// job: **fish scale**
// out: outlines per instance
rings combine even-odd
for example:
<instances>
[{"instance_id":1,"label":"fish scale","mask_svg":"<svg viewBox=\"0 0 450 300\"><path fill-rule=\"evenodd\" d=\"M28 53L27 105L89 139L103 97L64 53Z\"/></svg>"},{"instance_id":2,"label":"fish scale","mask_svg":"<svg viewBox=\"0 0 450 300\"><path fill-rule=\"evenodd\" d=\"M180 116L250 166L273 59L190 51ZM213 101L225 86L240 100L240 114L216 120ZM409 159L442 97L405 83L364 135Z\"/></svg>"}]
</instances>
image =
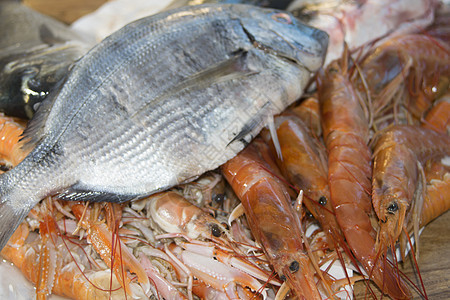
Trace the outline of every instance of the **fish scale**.
<instances>
[{"instance_id":1,"label":"fish scale","mask_svg":"<svg viewBox=\"0 0 450 300\"><path fill-rule=\"evenodd\" d=\"M104 40L85 55L72 69L63 87L43 104L25 133L29 148L35 147L17 167L0 176L0 250L31 208L44 197L57 193L61 199L69 200L122 202L139 198L194 179L205 172L216 168L237 154L261 130L269 116L280 112L288 105L300 97L307 82L323 61L329 36L323 32L302 24L284 12L242 5L204 5L179 9L139 20L125 27Z\"/></svg>"}]
</instances>

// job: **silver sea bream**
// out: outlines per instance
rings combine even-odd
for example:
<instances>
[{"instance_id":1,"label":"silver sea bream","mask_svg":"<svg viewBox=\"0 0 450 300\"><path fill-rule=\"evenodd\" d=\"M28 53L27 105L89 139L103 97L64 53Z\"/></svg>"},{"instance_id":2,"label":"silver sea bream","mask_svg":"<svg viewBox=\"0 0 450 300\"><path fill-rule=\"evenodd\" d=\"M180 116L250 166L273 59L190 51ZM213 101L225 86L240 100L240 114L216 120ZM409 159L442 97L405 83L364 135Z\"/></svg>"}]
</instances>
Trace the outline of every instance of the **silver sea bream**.
<instances>
[{"instance_id":1,"label":"silver sea bream","mask_svg":"<svg viewBox=\"0 0 450 300\"><path fill-rule=\"evenodd\" d=\"M139 20L125 27L107 38L94 48L74 66L59 94L43 103L25 133L31 152L17 167L0 176L0 250L13 232L35 204L48 195L59 193L60 198L69 200L121 202L136 199L194 179L206 171L216 168L237 154L265 125L270 116L280 112L288 105L299 98L308 80L323 62L328 40L327 33L302 24L292 16L284 12L243 5L204 5L177 9Z\"/></svg>"}]
</instances>

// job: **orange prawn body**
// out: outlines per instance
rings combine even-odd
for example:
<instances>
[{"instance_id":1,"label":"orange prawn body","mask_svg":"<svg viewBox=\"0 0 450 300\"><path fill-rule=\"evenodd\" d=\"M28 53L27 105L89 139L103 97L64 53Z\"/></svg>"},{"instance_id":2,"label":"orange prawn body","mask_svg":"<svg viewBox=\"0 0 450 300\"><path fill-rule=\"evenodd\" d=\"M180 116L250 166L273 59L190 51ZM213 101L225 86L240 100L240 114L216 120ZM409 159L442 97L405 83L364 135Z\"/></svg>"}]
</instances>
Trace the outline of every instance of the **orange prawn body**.
<instances>
[{"instance_id":1,"label":"orange prawn body","mask_svg":"<svg viewBox=\"0 0 450 300\"><path fill-rule=\"evenodd\" d=\"M222 170L226 179L230 184L243 205L248 223L255 238L262 246L271 264L282 279L286 281L293 292L299 299L321 299L314 280L312 268L302 243L302 237L299 219L290 202L290 197L283 183L268 171L271 166L264 161L259 153L269 151L268 147L262 141L257 139L235 157L222 166Z\"/></svg>"},{"instance_id":2,"label":"orange prawn body","mask_svg":"<svg viewBox=\"0 0 450 300\"><path fill-rule=\"evenodd\" d=\"M313 135L318 137L321 136L322 132L320 114L319 100L318 100L317 96L312 96L302 101L298 106L292 107L289 111L293 114L299 117L306 125L309 129Z\"/></svg>"},{"instance_id":3,"label":"orange prawn body","mask_svg":"<svg viewBox=\"0 0 450 300\"><path fill-rule=\"evenodd\" d=\"M424 166L424 173L426 180L426 187L424 195L422 211L421 212L419 222L419 228L423 227L450 209L450 166L445 165L440 158L436 159L432 159L427 161ZM412 226L410 223L407 227L409 232Z\"/></svg>"},{"instance_id":4,"label":"orange prawn body","mask_svg":"<svg viewBox=\"0 0 450 300\"><path fill-rule=\"evenodd\" d=\"M399 238L405 223L408 223L411 210L412 203L420 177L419 164L423 165L427 160L446 155L450 155L450 137L445 134L439 133L429 129L417 126L397 125L386 129L377 137L374 149L374 160L372 200L375 211L380 221L379 244L385 245Z\"/></svg>"},{"instance_id":5,"label":"orange prawn body","mask_svg":"<svg viewBox=\"0 0 450 300\"><path fill-rule=\"evenodd\" d=\"M364 267L369 275L381 289L385 293L396 299L406 299L411 297L410 292L388 263L383 263L375 247L375 239L376 233L372 226L370 218L373 214L370 199L371 184L370 179L372 174L370 149L367 145L369 134L368 120L360 103L360 96L348 78L346 62L341 66L337 60L329 66L325 72L320 74L318 87L321 112L322 125L325 143L328 151L328 180L330 188L330 198L334 208L337 220L350 248L357 259Z\"/></svg>"},{"instance_id":6,"label":"orange prawn body","mask_svg":"<svg viewBox=\"0 0 450 300\"><path fill-rule=\"evenodd\" d=\"M75 202L72 206L72 211L77 218L81 227L86 230L89 239L97 252L103 260L113 271L117 279L128 294L133 295L129 284L131 280L125 275L127 270L131 273L135 273L139 281L145 286L149 286L149 280L141 265L129 249L111 229L103 222L97 221L90 208L85 206L84 204ZM114 227L114 223L109 225ZM121 205L115 204L119 207Z\"/></svg>"},{"instance_id":7,"label":"orange prawn body","mask_svg":"<svg viewBox=\"0 0 450 300\"><path fill-rule=\"evenodd\" d=\"M428 128L429 128L442 133L446 133L450 134L450 93L437 100L427 113L422 126Z\"/></svg>"},{"instance_id":8,"label":"orange prawn body","mask_svg":"<svg viewBox=\"0 0 450 300\"><path fill-rule=\"evenodd\" d=\"M23 151L19 142L22 133L25 128L20 124L13 118L5 116L0 112L0 135L1 139L0 148L0 162L4 165L6 170L12 167L17 165L25 157L27 153Z\"/></svg>"},{"instance_id":9,"label":"orange prawn body","mask_svg":"<svg viewBox=\"0 0 450 300\"><path fill-rule=\"evenodd\" d=\"M45 299L49 293L53 293L74 299L110 299L111 293L94 288L87 278L83 274L77 266L73 263L68 264L67 255L62 246L62 240L56 227L55 220L49 215L45 215L40 223L40 231L41 239L31 243L25 241L30 233L30 228L26 223L22 223L15 232L1 252L2 257L12 262L25 276L29 280L36 285L36 299ZM117 294L123 291L117 291L113 294Z\"/></svg>"},{"instance_id":10,"label":"orange prawn body","mask_svg":"<svg viewBox=\"0 0 450 300\"><path fill-rule=\"evenodd\" d=\"M429 180L426 172L427 183L426 192L424 196L424 200L422 212L420 218L419 227L423 227L436 218L450 209L450 173L446 171L446 174L440 179L433 179Z\"/></svg>"},{"instance_id":11,"label":"orange prawn body","mask_svg":"<svg viewBox=\"0 0 450 300\"><path fill-rule=\"evenodd\" d=\"M275 118L275 126L277 130L277 135L281 150L282 158L277 157L277 164L285 177L299 190L303 190L304 194L303 202L308 209L320 223L327 234L329 241L328 245L333 245L332 238L332 234L341 234L334 213L334 209L329 201L330 197L327 174L328 174L328 169L325 149L319 140L315 139L305 123L295 114L289 112L281 114ZM273 149L273 144L268 134L262 135L270 144Z\"/></svg>"}]
</instances>

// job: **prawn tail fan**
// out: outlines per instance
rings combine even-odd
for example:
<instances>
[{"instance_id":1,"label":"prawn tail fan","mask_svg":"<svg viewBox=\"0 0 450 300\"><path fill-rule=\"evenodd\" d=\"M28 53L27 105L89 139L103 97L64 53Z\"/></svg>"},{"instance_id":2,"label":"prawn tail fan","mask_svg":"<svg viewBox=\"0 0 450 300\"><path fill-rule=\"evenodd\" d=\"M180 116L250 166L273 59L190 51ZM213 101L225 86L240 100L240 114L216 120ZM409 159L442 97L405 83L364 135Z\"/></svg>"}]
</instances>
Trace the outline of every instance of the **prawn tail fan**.
<instances>
[{"instance_id":1,"label":"prawn tail fan","mask_svg":"<svg viewBox=\"0 0 450 300\"><path fill-rule=\"evenodd\" d=\"M15 208L8 202L0 203L0 251L3 249L14 232L20 224L25 218L30 210L30 208L24 205L19 208Z\"/></svg>"}]
</instances>

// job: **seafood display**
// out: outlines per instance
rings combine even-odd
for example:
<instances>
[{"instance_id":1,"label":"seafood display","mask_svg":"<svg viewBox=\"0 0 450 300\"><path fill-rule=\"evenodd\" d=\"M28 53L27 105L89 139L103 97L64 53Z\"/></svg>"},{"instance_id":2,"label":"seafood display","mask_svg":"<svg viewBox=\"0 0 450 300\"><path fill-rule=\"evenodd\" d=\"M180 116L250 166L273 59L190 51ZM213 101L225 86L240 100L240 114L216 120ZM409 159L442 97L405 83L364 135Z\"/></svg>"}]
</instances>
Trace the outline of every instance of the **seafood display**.
<instances>
[{"instance_id":1,"label":"seafood display","mask_svg":"<svg viewBox=\"0 0 450 300\"><path fill-rule=\"evenodd\" d=\"M329 46L325 64L328 35L322 31L302 24L289 12L246 5L210 4L178 8L138 20L106 38L71 66L66 80L42 102L30 122L0 113L0 256L14 264L35 287L35 298L44 299L53 294L73 299L355 299L401 299L434 298L421 274L419 230L450 209L449 62L448 21L440 17L427 29L434 16L435 1L392 2L376 9L375 2L336 2L333 9L328 0L304 5L296 14L316 18L313 12L330 12L344 24L352 20L359 24L373 24L375 15L384 17L388 7L395 10L376 36L363 36L364 26L346 37L355 44ZM9 286L6 293L0 285L0 297L18 298L20 294ZM407 259L412 262L413 277L399 264ZM374 14L363 20L350 17L354 11ZM396 15L420 4L424 11Z\"/></svg>"},{"instance_id":2,"label":"seafood display","mask_svg":"<svg viewBox=\"0 0 450 300\"><path fill-rule=\"evenodd\" d=\"M14 0L0 1L0 26L1 30L0 49L0 111L12 116L24 118L31 118L37 109L37 105L43 101L51 91L55 89L64 79L73 63L84 55L93 45L89 40L75 33L66 25L50 17L41 14Z\"/></svg>"}]
</instances>

